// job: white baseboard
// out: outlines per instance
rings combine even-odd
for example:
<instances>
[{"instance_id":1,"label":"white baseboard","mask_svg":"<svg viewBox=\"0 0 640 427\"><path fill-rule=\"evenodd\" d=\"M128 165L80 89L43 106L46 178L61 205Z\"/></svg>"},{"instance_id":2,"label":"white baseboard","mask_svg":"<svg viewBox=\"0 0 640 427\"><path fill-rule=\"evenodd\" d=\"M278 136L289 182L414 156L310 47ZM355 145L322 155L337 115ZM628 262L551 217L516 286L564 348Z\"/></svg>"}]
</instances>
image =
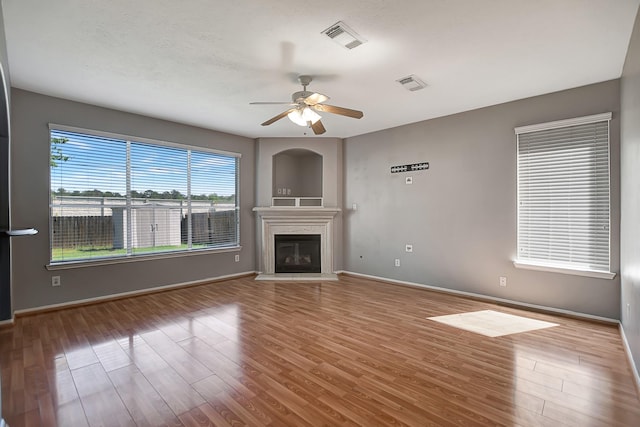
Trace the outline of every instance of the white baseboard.
<instances>
[{"instance_id":1,"label":"white baseboard","mask_svg":"<svg viewBox=\"0 0 640 427\"><path fill-rule=\"evenodd\" d=\"M640 393L640 376L638 368L635 364L632 352L625 334L623 325L620 322L619 328L620 334L622 338L624 348L634 377L636 386L639 393Z\"/></svg>"},{"instance_id":2,"label":"white baseboard","mask_svg":"<svg viewBox=\"0 0 640 427\"><path fill-rule=\"evenodd\" d=\"M369 279L380 281L427 289L436 291L446 293L498 302L521 307L561 314L573 317L613 324L619 324L619 320L598 316L551 307L533 304L512 300L480 294L446 288L412 282L398 280L347 271L342 274L346 274Z\"/></svg>"},{"instance_id":3,"label":"white baseboard","mask_svg":"<svg viewBox=\"0 0 640 427\"><path fill-rule=\"evenodd\" d=\"M9 325L13 325L14 321L14 317L12 314L12 318L0 321L0 329L2 326Z\"/></svg>"},{"instance_id":4,"label":"white baseboard","mask_svg":"<svg viewBox=\"0 0 640 427\"><path fill-rule=\"evenodd\" d=\"M75 306L101 302L116 299L147 294L162 291L169 290L203 284L209 282L222 281L255 274L255 271L249 271L247 272L237 273L209 278L205 279L162 286L155 287L120 293L106 295L98 297L70 301L62 303L17 310L14 311L13 315L25 315L38 312L68 308Z\"/></svg>"}]
</instances>

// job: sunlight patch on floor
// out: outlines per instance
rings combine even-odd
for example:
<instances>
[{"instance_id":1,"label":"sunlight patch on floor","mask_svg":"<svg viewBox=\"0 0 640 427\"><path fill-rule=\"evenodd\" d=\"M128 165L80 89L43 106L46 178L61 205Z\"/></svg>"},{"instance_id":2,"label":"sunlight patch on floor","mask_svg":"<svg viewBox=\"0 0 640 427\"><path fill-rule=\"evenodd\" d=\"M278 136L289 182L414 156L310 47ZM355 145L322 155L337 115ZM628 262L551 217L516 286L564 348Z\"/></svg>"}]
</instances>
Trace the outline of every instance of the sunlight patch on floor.
<instances>
[{"instance_id":1,"label":"sunlight patch on floor","mask_svg":"<svg viewBox=\"0 0 640 427\"><path fill-rule=\"evenodd\" d=\"M429 317L428 319L461 329L491 337L497 337L512 334L525 332L557 326L558 324L523 317L499 312L491 310L480 311L441 316Z\"/></svg>"}]
</instances>

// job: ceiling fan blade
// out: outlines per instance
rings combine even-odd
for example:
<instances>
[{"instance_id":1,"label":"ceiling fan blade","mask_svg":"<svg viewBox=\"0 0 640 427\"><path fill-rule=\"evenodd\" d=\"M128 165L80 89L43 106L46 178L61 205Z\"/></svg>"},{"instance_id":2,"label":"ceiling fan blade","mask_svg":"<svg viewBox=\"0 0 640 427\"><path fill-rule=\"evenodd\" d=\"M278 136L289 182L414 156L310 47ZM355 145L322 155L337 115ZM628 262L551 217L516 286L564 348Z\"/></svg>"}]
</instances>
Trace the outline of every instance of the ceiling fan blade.
<instances>
[{"instance_id":1,"label":"ceiling fan blade","mask_svg":"<svg viewBox=\"0 0 640 427\"><path fill-rule=\"evenodd\" d=\"M312 106L326 101L330 98L328 96L318 93L314 93L304 99L304 103L310 106Z\"/></svg>"},{"instance_id":2,"label":"ceiling fan blade","mask_svg":"<svg viewBox=\"0 0 640 427\"><path fill-rule=\"evenodd\" d=\"M325 133L326 131L320 119L314 123L310 125L315 135L319 135Z\"/></svg>"},{"instance_id":3,"label":"ceiling fan blade","mask_svg":"<svg viewBox=\"0 0 640 427\"><path fill-rule=\"evenodd\" d=\"M274 117L268 120L261 124L263 126L267 126L285 117L291 112L295 110L295 108L293 108L285 111Z\"/></svg>"},{"instance_id":4,"label":"ceiling fan blade","mask_svg":"<svg viewBox=\"0 0 640 427\"><path fill-rule=\"evenodd\" d=\"M363 117L363 112L356 110L324 104L316 104L311 107L319 111L337 114L353 118L359 119Z\"/></svg>"},{"instance_id":5,"label":"ceiling fan blade","mask_svg":"<svg viewBox=\"0 0 640 427\"><path fill-rule=\"evenodd\" d=\"M285 102L251 102L248 104L253 105L297 105L292 103L292 102L287 101Z\"/></svg>"}]
</instances>

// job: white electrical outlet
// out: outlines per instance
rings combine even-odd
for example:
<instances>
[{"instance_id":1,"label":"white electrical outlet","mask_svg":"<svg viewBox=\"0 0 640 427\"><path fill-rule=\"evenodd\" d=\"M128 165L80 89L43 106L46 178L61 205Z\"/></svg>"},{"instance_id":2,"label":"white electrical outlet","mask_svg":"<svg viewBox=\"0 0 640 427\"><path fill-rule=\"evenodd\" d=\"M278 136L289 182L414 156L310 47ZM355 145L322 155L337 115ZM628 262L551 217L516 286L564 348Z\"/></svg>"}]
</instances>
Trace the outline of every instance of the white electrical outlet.
<instances>
[{"instance_id":1,"label":"white electrical outlet","mask_svg":"<svg viewBox=\"0 0 640 427\"><path fill-rule=\"evenodd\" d=\"M395 259L395 267L400 267L400 259Z\"/></svg>"},{"instance_id":2,"label":"white electrical outlet","mask_svg":"<svg viewBox=\"0 0 640 427\"><path fill-rule=\"evenodd\" d=\"M506 287L507 285L507 277L503 276L500 276L499 279L499 285L502 287Z\"/></svg>"},{"instance_id":3,"label":"white electrical outlet","mask_svg":"<svg viewBox=\"0 0 640 427\"><path fill-rule=\"evenodd\" d=\"M352 210L355 211L357 210L357 205L358 204L354 203L352 205Z\"/></svg>"},{"instance_id":4,"label":"white electrical outlet","mask_svg":"<svg viewBox=\"0 0 640 427\"><path fill-rule=\"evenodd\" d=\"M408 186L409 185L413 183L413 178L410 176L409 176L405 178L405 182Z\"/></svg>"},{"instance_id":5,"label":"white electrical outlet","mask_svg":"<svg viewBox=\"0 0 640 427\"><path fill-rule=\"evenodd\" d=\"M61 286L61 280L60 276L52 276L51 281L51 285L54 287Z\"/></svg>"},{"instance_id":6,"label":"white electrical outlet","mask_svg":"<svg viewBox=\"0 0 640 427\"><path fill-rule=\"evenodd\" d=\"M240 257L239 254L236 254L235 257L235 262L239 262L240 261Z\"/></svg>"},{"instance_id":7,"label":"white electrical outlet","mask_svg":"<svg viewBox=\"0 0 640 427\"><path fill-rule=\"evenodd\" d=\"M411 253L413 250L413 246L410 244L406 244L405 247L405 251L409 253Z\"/></svg>"}]
</instances>

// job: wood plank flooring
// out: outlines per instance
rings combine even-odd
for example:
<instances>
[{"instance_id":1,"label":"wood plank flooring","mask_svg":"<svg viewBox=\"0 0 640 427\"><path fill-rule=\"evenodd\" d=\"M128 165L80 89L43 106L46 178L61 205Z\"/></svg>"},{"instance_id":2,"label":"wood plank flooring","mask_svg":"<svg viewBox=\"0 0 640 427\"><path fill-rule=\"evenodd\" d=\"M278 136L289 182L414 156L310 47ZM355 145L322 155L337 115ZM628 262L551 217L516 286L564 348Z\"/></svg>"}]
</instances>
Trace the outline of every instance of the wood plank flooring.
<instances>
[{"instance_id":1,"label":"wood plank flooring","mask_svg":"<svg viewBox=\"0 0 640 427\"><path fill-rule=\"evenodd\" d=\"M11 426L409 426L640 426L640 403L617 327L516 309L445 294L343 276L338 283L259 282L244 278L18 318L14 326L0 330L0 364L2 371L2 414ZM557 327L494 338L490 338L431 321L427 317L489 309L557 323Z\"/></svg>"}]
</instances>

